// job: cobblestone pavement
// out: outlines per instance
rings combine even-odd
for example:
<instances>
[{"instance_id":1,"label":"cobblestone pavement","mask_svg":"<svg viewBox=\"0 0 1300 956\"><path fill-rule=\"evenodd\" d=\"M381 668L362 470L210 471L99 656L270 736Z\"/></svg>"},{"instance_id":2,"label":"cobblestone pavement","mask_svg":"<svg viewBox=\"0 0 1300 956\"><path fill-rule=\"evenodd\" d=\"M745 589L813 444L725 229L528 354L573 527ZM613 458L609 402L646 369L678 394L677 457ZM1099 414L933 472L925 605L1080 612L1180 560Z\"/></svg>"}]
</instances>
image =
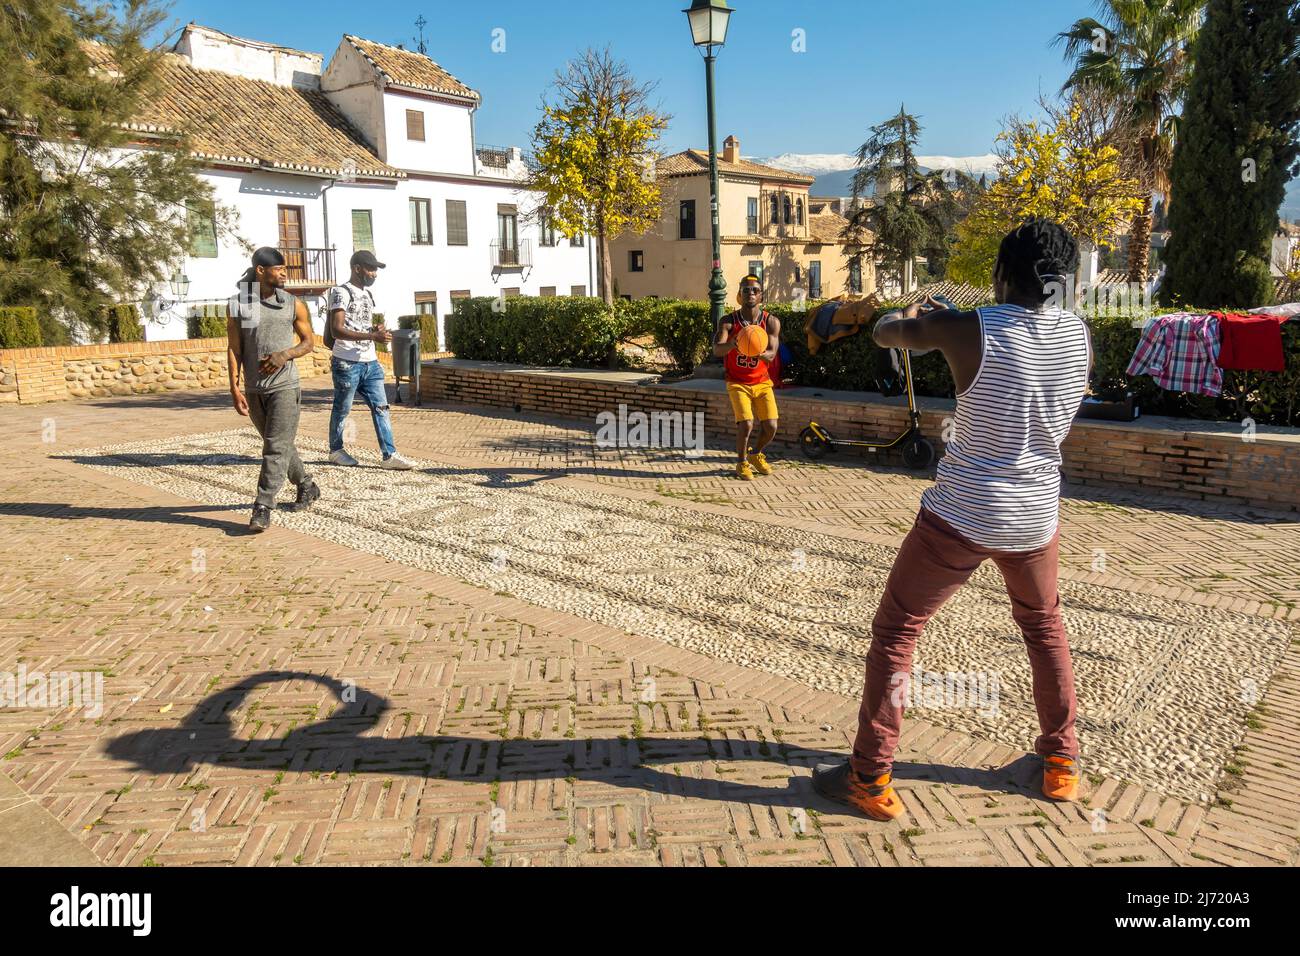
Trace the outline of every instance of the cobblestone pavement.
<instances>
[{"instance_id":1,"label":"cobblestone pavement","mask_svg":"<svg viewBox=\"0 0 1300 956\"><path fill-rule=\"evenodd\" d=\"M1295 864L1300 813L1293 783L1300 715L1295 636L1259 668L1259 706L1238 715L1240 739L1210 802L1184 799L1123 776L1090 775L1082 805L1055 805L1036 796L1037 765L1017 747L925 718L906 721L897 778L910 812L891 825L869 821L820 801L807 786L810 766L846 750L857 701L709 651L640 634L350 546L286 521L256 539L244 534L248 506L225 503L217 485L185 498L142 479L77 460L76 450L224 431L240 425L219 394L5 409L1 434L0 671L102 671L103 711L0 708L0 769L18 791L0 790L0 857L5 854L6 820L39 807L67 840L46 839L51 861L88 850L104 864L771 864L876 865ZM402 451L434 463L445 479L554 495L596 491L715 529L720 519L844 540L846 551L895 543L923 484L913 477L836 463L824 469L786 465L766 484L743 485L712 474L712 463L595 451L576 425L466 409L397 409L394 423ZM1296 525L1285 518L1200 512L1194 504L1116 499L1066 503L1072 583L1143 595L1168 614L1215 613L1272 634L1293 612ZM327 392L312 388L304 416L304 444L324 440ZM377 496L403 477L372 471ZM360 446L374 448L367 421L359 421ZM1092 547L1104 549L1105 570L1094 570Z\"/></svg>"}]
</instances>

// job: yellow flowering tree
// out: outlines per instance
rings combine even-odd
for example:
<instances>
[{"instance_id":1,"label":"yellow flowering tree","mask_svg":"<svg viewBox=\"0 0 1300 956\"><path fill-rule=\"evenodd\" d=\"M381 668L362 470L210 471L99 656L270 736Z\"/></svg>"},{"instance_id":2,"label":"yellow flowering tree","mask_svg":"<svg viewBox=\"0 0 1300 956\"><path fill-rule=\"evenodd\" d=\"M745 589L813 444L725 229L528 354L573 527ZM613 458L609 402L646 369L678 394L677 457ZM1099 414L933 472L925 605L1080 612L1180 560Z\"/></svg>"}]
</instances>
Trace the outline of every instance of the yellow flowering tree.
<instances>
[{"instance_id":1,"label":"yellow flowering tree","mask_svg":"<svg viewBox=\"0 0 1300 956\"><path fill-rule=\"evenodd\" d=\"M1000 159L997 178L967 218L957 225L955 246L948 270L949 279L980 285L990 284L1000 241L1015 225L1031 216L1043 216L1062 224L1082 246L1110 248L1116 235L1144 209L1140 181L1123 175L1120 151L1097 138L1075 102L1048 123L1013 121L998 137Z\"/></svg>"},{"instance_id":2,"label":"yellow flowering tree","mask_svg":"<svg viewBox=\"0 0 1300 956\"><path fill-rule=\"evenodd\" d=\"M638 85L623 62L613 60L609 51L588 50L557 75L553 85L554 101L542 103L542 118L532 132L529 187L543 194L544 212L551 224L566 235L593 234L599 250L599 294L607 304L612 304L610 242L625 232L644 232L659 222L663 196L652 174L659 157L656 144L671 117L647 105L653 85Z\"/></svg>"}]
</instances>

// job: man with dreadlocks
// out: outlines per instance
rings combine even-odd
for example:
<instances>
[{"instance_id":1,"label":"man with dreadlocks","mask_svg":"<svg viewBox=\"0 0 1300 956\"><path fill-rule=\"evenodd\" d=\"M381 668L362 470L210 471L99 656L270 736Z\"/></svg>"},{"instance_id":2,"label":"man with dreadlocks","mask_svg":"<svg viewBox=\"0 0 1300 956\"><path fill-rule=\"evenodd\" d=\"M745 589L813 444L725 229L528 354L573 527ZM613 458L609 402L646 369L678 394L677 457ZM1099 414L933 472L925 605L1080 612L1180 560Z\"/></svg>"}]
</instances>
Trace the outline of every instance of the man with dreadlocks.
<instances>
[{"instance_id":1,"label":"man with dreadlocks","mask_svg":"<svg viewBox=\"0 0 1300 956\"><path fill-rule=\"evenodd\" d=\"M816 768L813 786L826 797L851 804L875 819L895 819L905 808L891 784L893 757L899 738L914 649L925 624L987 558L999 566L1028 652L1040 730L1035 749L1043 760L1042 793L1057 801L1077 799L1079 779L1074 677L1057 588L1060 447L1084 397L1091 364L1091 346L1085 322L1059 305L1078 260L1078 245L1059 224L1034 217L1003 238L994 271L995 306L966 311L948 310L931 300L878 322L872 337L881 348L940 349L951 369L958 394L953 436L938 467L936 484L923 494L919 516L899 550L874 620L857 735L849 761Z\"/></svg>"}]
</instances>

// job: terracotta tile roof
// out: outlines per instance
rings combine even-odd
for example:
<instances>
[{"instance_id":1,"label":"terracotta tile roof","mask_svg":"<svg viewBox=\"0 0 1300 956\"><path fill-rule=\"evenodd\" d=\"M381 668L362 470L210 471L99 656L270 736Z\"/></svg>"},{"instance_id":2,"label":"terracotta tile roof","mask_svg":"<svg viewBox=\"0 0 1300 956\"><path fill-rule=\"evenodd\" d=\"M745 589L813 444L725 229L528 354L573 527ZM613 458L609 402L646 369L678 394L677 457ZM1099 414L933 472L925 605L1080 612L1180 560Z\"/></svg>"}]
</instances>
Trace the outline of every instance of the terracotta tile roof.
<instances>
[{"instance_id":1,"label":"terracotta tile roof","mask_svg":"<svg viewBox=\"0 0 1300 956\"><path fill-rule=\"evenodd\" d=\"M839 244L845 228L848 224L848 219L832 211L827 211L812 214L808 216L809 241L826 244Z\"/></svg>"},{"instance_id":2,"label":"terracotta tile roof","mask_svg":"<svg viewBox=\"0 0 1300 956\"><path fill-rule=\"evenodd\" d=\"M684 151L666 156L656 166L658 175L669 176L693 175L708 172L708 151L689 149ZM729 172L778 179L786 182L811 184L815 177L808 176L742 159L735 163L726 162L719 154L717 161L719 172Z\"/></svg>"},{"instance_id":3,"label":"terracotta tile roof","mask_svg":"<svg viewBox=\"0 0 1300 956\"><path fill-rule=\"evenodd\" d=\"M896 299L890 300L892 305L907 305L924 300L928 296L942 296L961 308L966 309L994 302L994 293L991 287L983 288L956 282L945 281L927 285Z\"/></svg>"},{"instance_id":4,"label":"terracotta tile roof","mask_svg":"<svg viewBox=\"0 0 1300 956\"><path fill-rule=\"evenodd\" d=\"M425 55L346 34L344 38L368 60L373 68L394 84L469 98L476 100L480 98L478 92L465 85Z\"/></svg>"},{"instance_id":5,"label":"terracotta tile roof","mask_svg":"<svg viewBox=\"0 0 1300 956\"><path fill-rule=\"evenodd\" d=\"M148 132L187 131L195 154L203 160L258 166L273 170L402 178L404 173L381 162L366 146L361 136L324 94L193 67L184 56L168 54L164 63L162 94L146 105L131 128Z\"/></svg>"}]
</instances>

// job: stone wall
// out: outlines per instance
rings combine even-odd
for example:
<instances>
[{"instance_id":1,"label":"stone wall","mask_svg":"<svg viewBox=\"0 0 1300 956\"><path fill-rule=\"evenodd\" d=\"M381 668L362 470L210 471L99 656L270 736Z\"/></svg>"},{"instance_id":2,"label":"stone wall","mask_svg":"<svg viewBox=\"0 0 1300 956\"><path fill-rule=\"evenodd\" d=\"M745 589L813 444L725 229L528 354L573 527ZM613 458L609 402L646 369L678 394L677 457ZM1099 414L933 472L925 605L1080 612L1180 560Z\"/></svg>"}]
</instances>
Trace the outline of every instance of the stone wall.
<instances>
[{"instance_id":1,"label":"stone wall","mask_svg":"<svg viewBox=\"0 0 1300 956\"><path fill-rule=\"evenodd\" d=\"M1128 423L1077 420L1062 449L1064 477L1072 484L1138 488L1237 506L1247 505L1277 511L1300 511L1300 429L1262 428L1247 441L1237 425L1151 417ZM706 434L714 439L733 434L732 412L725 392L715 389L632 384L601 379L600 374L568 374L481 363L426 361L421 369L421 400L515 408L590 421L594 432L596 414L626 404L629 410L704 412ZM900 433L907 423L907 409L900 399L845 400L828 390L824 398L797 396L777 391L780 419L777 441L794 445L809 420L816 420L838 438L875 439ZM943 454L942 436L955 404L951 401L920 399L923 431ZM892 456L885 459L893 466L901 463Z\"/></svg>"},{"instance_id":2,"label":"stone wall","mask_svg":"<svg viewBox=\"0 0 1300 956\"><path fill-rule=\"evenodd\" d=\"M0 402L31 404L54 401L115 396L179 390L228 387L225 338L202 339L5 350L0 350ZM304 379L329 374L330 352L318 342L312 354L297 361L300 374ZM391 374L391 355L380 353L380 360Z\"/></svg>"}]
</instances>

